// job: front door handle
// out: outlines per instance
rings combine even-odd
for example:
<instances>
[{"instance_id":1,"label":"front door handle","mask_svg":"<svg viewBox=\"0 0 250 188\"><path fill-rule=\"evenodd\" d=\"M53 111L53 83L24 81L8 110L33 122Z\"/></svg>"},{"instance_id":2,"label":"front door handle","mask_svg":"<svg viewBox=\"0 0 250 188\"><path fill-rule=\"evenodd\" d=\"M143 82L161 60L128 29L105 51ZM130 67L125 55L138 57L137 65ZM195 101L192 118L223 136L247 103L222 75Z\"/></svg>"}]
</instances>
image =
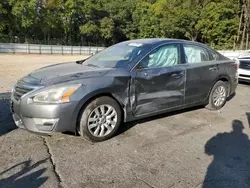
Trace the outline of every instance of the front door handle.
<instances>
[{"instance_id":1,"label":"front door handle","mask_svg":"<svg viewBox=\"0 0 250 188\"><path fill-rule=\"evenodd\" d=\"M182 71L181 73L174 73L170 76L177 78L179 78L183 76L183 75Z\"/></svg>"}]
</instances>

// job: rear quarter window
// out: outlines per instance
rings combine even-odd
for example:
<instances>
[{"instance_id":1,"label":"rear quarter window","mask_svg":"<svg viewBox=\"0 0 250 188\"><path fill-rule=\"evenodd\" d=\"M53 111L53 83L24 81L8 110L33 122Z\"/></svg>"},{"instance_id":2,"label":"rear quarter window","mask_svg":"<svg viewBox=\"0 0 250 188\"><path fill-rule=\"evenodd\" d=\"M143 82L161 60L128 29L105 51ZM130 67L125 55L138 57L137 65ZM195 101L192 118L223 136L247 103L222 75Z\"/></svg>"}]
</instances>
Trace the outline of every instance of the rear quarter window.
<instances>
[{"instance_id":1,"label":"rear quarter window","mask_svg":"<svg viewBox=\"0 0 250 188\"><path fill-rule=\"evenodd\" d=\"M214 61L219 60L219 54L216 52L212 50L209 50L210 56L210 61Z\"/></svg>"}]
</instances>

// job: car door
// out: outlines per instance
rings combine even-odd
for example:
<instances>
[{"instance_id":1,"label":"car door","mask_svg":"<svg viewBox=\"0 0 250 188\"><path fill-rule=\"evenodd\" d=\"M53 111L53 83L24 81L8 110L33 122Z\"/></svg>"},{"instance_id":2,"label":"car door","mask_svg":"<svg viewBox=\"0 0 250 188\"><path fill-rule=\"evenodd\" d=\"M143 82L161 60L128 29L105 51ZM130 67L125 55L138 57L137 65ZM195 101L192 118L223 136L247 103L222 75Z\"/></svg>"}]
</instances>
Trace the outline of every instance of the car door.
<instances>
[{"instance_id":1,"label":"car door","mask_svg":"<svg viewBox=\"0 0 250 188\"><path fill-rule=\"evenodd\" d=\"M199 103L200 102L205 101L209 94L210 90L213 86L214 82L218 76L219 70L218 62L216 61L216 57L212 56L212 55L208 49L201 46L190 44L183 44L186 62L186 76L185 99L185 104Z\"/></svg>"},{"instance_id":2,"label":"car door","mask_svg":"<svg viewBox=\"0 0 250 188\"><path fill-rule=\"evenodd\" d=\"M147 55L142 61L138 63L134 70L132 72L131 93L132 99L131 101L133 113L136 117L144 114L148 114L164 110L178 106L182 105L184 100L185 73L185 66L181 62L180 44L167 44L159 47L154 50Z\"/></svg>"}]
</instances>

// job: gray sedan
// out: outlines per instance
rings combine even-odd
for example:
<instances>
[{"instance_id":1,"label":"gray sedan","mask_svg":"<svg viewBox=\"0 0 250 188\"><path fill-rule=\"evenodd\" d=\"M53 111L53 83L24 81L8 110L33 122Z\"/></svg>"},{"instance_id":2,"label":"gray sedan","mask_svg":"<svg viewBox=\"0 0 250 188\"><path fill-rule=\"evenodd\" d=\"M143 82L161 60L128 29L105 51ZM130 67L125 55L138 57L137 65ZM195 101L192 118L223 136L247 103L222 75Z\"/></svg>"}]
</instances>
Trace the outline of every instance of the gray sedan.
<instances>
[{"instance_id":1,"label":"gray sedan","mask_svg":"<svg viewBox=\"0 0 250 188\"><path fill-rule=\"evenodd\" d=\"M234 62L207 46L196 42L170 39L140 39L120 43L110 47L87 59L68 63L54 65L42 68L33 72L17 81L13 88L11 99L11 109L16 125L21 128L38 133L44 133L73 131L93 141L102 141L110 138L115 135L118 129L123 123L162 113L199 105L204 105L213 111L222 108L227 101L227 97L234 93L238 82L237 73L238 65Z\"/></svg>"}]
</instances>

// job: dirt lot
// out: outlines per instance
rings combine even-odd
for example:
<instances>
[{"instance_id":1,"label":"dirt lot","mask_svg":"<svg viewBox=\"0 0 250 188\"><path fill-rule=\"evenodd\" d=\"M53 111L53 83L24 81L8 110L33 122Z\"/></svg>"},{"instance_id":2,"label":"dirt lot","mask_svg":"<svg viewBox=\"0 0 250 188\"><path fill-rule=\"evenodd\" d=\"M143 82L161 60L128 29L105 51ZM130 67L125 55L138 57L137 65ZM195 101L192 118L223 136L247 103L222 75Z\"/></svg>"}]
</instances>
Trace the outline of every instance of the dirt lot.
<instances>
[{"instance_id":1,"label":"dirt lot","mask_svg":"<svg viewBox=\"0 0 250 188\"><path fill-rule=\"evenodd\" d=\"M55 55L24 55L0 54L0 80L1 78L0 85L0 92L10 91L11 87L11 85L13 85L17 79L36 69L55 63L67 62L86 58L86 56L82 55L71 56Z\"/></svg>"},{"instance_id":2,"label":"dirt lot","mask_svg":"<svg viewBox=\"0 0 250 188\"><path fill-rule=\"evenodd\" d=\"M202 187L207 188L228 187L237 187L250 188L250 182L250 93L250 85L240 84L237 89L236 96L230 100L221 111L212 112L200 107L163 115L122 125L119 135L105 142L93 144L73 135L57 133L50 137L36 135L16 128L12 120L8 104L9 93L11 87L18 78L37 68L53 63L63 62L85 58L81 56L55 56L0 55L0 154L0 187L76 187L87 187L94 188L117 187L121 188L134 187L170 187L187 188Z\"/></svg>"}]
</instances>

